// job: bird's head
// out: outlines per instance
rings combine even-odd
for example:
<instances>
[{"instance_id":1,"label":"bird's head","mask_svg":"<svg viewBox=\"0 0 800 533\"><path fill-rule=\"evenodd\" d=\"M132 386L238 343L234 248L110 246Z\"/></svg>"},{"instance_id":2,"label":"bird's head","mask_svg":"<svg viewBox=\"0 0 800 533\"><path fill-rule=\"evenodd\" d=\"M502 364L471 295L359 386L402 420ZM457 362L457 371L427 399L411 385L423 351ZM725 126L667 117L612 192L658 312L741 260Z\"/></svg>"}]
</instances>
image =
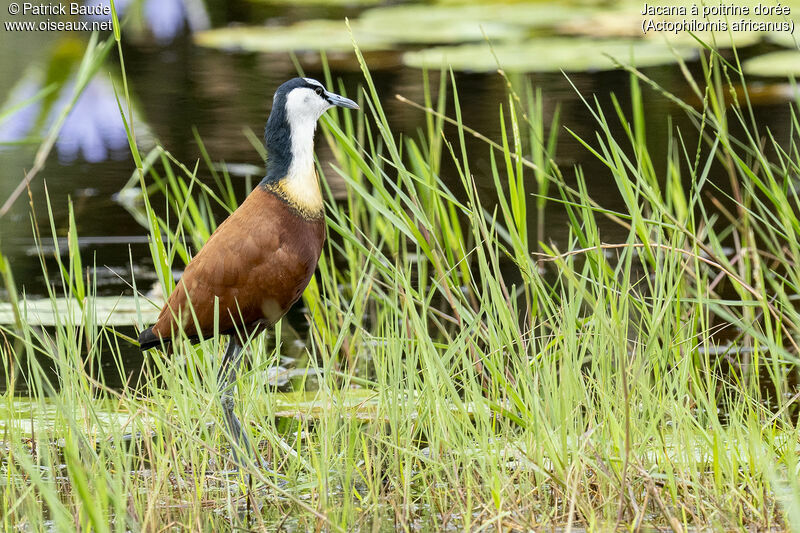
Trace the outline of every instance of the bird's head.
<instances>
[{"instance_id":1,"label":"bird's head","mask_svg":"<svg viewBox=\"0 0 800 533\"><path fill-rule=\"evenodd\" d=\"M335 106L353 109L359 109L358 105L351 100L330 92L318 81L308 78L294 78L282 84L276 91L271 112L266 126L265 141L268 153L266 176L262 182L265 186L288 180L301 185L293 185L306 192L312 191L321 206L316 175L314 168L313 141L317 120L327 110ZM285 196L299 197L303 195L296 191L290 194L285 192Z\"/></svg>"},{"instance_id":2,"label":"bird's head","mask_svg":"<svg viewBox=\"0 0 800 533\"><path fill-rule=\"evenodd\" d=\"M272 179L280 179L288 169L292 156L310 150L313 145L313 136L317 121L324 112L332 107L337 106L352 109L359 109L358 105L351 100L330 92L318 81L310 78L294 78L282 84L274 95L272 108L265 131L265 139L271 162L267 167Z\"/></svg>"},{"instance_id":3,"label":"bird's head","mask_svg":"<svg viewBox=\"0 0 800 533\"><path fill-rule=\"evenodd\" d=\"M310 78L294 78L284 83L277 89L273 101L273 108L270 118L271 122L273 115L279 115L275 118L283 118L290 125L296 125L315 124L321 115L330 108L336 106L352 109L359 109L358 105L353 101L326 90L322 83Z\"/></svg>"}]
</instances>

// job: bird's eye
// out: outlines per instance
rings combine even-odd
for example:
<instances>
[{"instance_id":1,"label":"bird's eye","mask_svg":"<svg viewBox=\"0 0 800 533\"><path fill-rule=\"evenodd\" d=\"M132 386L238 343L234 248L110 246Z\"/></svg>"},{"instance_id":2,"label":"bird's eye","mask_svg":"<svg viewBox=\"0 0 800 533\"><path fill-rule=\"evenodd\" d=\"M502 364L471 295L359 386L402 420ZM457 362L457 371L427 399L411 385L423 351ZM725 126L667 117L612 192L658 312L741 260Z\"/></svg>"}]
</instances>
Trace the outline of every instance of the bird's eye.
<instances>
[{"instance_id":1,"label":"bird's eye","mask_svg":"<svg viewBox=\"0 0 800 533\"><path fill-rule=\"evenodd\" d=\"M317 87L315 90L315 93L319 96L321 96L323 92L323 89L321 87Z\"/></svg>"}]
</instances>

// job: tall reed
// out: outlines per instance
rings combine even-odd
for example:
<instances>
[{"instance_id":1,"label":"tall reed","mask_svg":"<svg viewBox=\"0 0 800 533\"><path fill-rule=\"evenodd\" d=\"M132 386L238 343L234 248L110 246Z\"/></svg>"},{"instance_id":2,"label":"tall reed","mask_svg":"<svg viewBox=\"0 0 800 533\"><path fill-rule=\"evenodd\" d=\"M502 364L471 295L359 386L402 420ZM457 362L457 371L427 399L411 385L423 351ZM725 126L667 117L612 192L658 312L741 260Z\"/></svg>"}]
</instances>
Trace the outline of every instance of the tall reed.
<instances>
[{"instance_id":1,"label":"tall reed","mask_svg":"<svg viewBox=\"0 0 800 533\"><path fill-rule=\"evenodd\" d=\"M542 123L542 94L527 85L510 82L508 100L496 103L502 138L490 140L466 126L452 73L424 77L426 130L418 139L396 135L363 58L364 88L356 95L364 114L331 114L323 121L319 141L329 144L336 162L318 168L323 181L342 179L348 196L327 203L328 239L318 273L303 297L311 330L306 346L317 386L288 396L274 393L267 373L285 348L285 327L249 343L250 369L238 380L244 418L279 475L250 468L251 479L220 474L230 466L226 442L212 422L220 420L213 382L222 347L216 336L195 346L180 341L171 357L153 353L144 372L152 379L138 389L112 390L88 368L101 356L115 361L115 372L127 376L119 346L128 336L97 321L95 279L78 249L74 222L71 218L68 261L58 263L62 291L49 294L54 310L62 297L77 308L48 329L27 322L22 305L17 326L3 328L3 361L21 360L30 398L22 400L9 391L0 397L6 415L0 459L4 527L113 530L158 529L166 525L351 529L364 527L435 528L639 527L796 528L798 521L796 370L798 333L798 138L797 105L790 106L794 128L789 139L776 139L755 122L749 100L725 100L730 88L745 83L731 64L712 54L703 59L703 78L686 80L703 106L695 109L631 68L629 105L615 99L609 108L585 97L597 134L585 139L563 125L611 175L626 209L613 211L591 199L583 168L559 168L556 142L559 120ZM236 202L229 175L215 173L211 185L198 179L199 164L178 162L163 146L139 155L133 130L128 130L144 204L138 218L151 234L151 255L165 294L173 284L172 269L181 268ZM655 91L678 103L696 126L696 132L666 131L667 160L654 161L645 131L644 91ZM567 242L544 242L541 222L546 205L561 205L570 224ZM607 218L624 229L625 239L606 243L601 226ZM478 183L495 183L496 202L480 197ZM449 188L440 173L445 160L457 173ZM467 136L485 140L484 152L467 151ZM476 158L489 159L489 174L477 171ZM128 90L121 89L120 108L125 117ZM141 297L133 279L140 309L155 305ZM7 286L14 293L9 270L0 262ZM724 188L716 180L721 172L734 187ZM745 133L734 138L731 121Z\"/></svg>"}]
</instances>

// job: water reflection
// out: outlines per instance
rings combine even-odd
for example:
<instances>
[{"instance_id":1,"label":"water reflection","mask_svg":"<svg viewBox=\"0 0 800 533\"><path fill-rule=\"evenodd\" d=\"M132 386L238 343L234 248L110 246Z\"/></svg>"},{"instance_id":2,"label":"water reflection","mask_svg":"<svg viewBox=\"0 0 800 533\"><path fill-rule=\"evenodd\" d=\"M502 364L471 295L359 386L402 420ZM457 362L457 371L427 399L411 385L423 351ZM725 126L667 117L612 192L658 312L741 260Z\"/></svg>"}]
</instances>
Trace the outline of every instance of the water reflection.
<instances>
[{"instance_id":1,"label":"water reflection","mask_svg":"<svg viewBox=\"0 0 800 533\"><path fill-rule=\"evenodd\" d=\"M31 137L40 138L46 135L72 102L77 88L77 81L84 45L69 37L58 42L44 59L28 68L0 110L0 116L6 115L0 126L0 142L6 143L4 149L9 150L11 144L20 143ZM101 67L98 73L85 87L62 124L55 146L59 162L69 164L81 159L92 164L112 159L121 159L127 156L128 144L125 126L122 120L113 85L121 88L121 84L104 75L110 69ZM133 113L134 128L141 146L149 145L149 129L134 106Z\"/></svg>"},{"instance_id":2,"label":"water reflection","mask_svg":"<svg viewBox=\"0 0 800 533\"><path fill-rule=\"evenodd\" d=\"M209 28L209 18L204 3L200 0L115 0L115 7L120 18L132 13L137 24L139 30L144 29L154 37L158 45L168 45L186 30L193 32ZM94 8L99 7L107 7L111 4L109 0L87 0L86 5ZM93 15L85 17L88 20L107 20L106 15Z\"/></svg>"},{"instance_id":3,"label":"water reflection","mask_svg":"<svg viewBox=\"0 0 800 533\"><path fill-rule=\"evenodd\" d=\"M25 141L28 137L43 137L72 101L76 87L76 75L82 56L84 45L72 37L65 37L56 44L39 64L29 67L11 93L0 111L0 142L7 146ZM56 143L56 151L60 162L68 164L80 159L93 163L125 157L128 144L113 85L106 76L97 75L89 82L65 120ZM202 0L119 0L114 4L120 17L132 14L133 28L145 29L161 45L169 44L186 30L195 31L208 28L210 20ZM106 21L109 17L102 8L110 9L110 0L87 0L86 4L94 14L85 16L87 20ZM140 141L149 139L149 131L138 112L134 111L134 126ZM34 98L48 83L57 88L53 98Z\"/></svg>"},{"instance_id":4,"label":"water reflection","mask_svg":"<svg viewBox=\"0 0 800 533\"><path fill-rule=\"evenodd\" d=\"M258 168L263 162L242 131L247 128L260 137L268 114L274 87L297 72L287 54L233 54L193 46L188 39L176 39L169 47L147 45L153 39L129 42L124 49L129 83L143 114L135 113L137 138L142 139L146 130L141 117L146 114L162 145L181 162L196 162L201 156L193 131L194 126L213 160ZM95 196L82 198L74 207L81 236L113 237L117 240L90 241L100 272L128 272L132 261L139 288L152 282L152 261L142 228L129 213L110 200L131 175L132 167L113 89L121 90L119 80L109 80L107 72L118 70L112 53L108 67L103 67L69 117L56 146L58 160L69 165L48 164L30 190L38 205L42 205L45 179L53 202L55 225L63 233L67 218L65 198L88 186L98 190ZM0 140L15 141L42 134L72 95L72 80L86 42L72 39L82 45L68 54L45 49L24 74L3 109L11 109L50 85L64 88L15 112L0 124ZM594 139L597 126L580 96L597 100L604 109L611 109L610 92L621 96L621 106L627 110L630 78L625 71L574 74L544 73L512 76L517 89L530 82L543 90L544 102L541 113L547 125L559 106L563 123L582 139ZM376 68L372 73L388 119L396 133L413 136L426 127L425 115L394 99L396 93L421 104L425 99L421 71L400 67L395 60L393 68ZM507 101L506 83L497 75L456 73L464 122L494 140L501 139L498 103ZM625 210L608 170L563 128L559 133L557 157L569 185L574 185L574 164L583 168L590 195L608 209ZM118 9L145 20L158 14L149 30L162 43L196 27L193 2L120 0ZM653 159L662 162L667 157L665 135L679 128L687 145L694 145L693 126L676 105L649 90L644 95L648 115L645 127ZM33 248L29 224L6 224L3 229L4 251L10 258L20 283L29 294L42 295L49 280L43 278L37 258L25 254ZM482 199L489 208L496 202L487 145L469 136L464 142ZM569 246L569 222L562 206L554 201L545 205L546 241L561 249ZM647 75L680 97L690 96L680 70L669 66L647 69ZM758 122L785 137L792 124L782 105L754 109ZM333 158L323 141L316 148L329 186L337 198L344 195L344 182L329 168ZM129 276L108 275L98 290L104 295L130 294ZM360 73L337 66L333 70L350 96L357 97ZM6 164L0 173L0 183L18 183L18 169L31 161L17 154L19 164ZM626 231L601 218L602 236L611 243L626 239ZM441 175L455 191L461 183L454 162L445 156ZM244 197L248 179L234 172L234 185L238 199ZM323 79L318 63L307 64L304 55L300 59L308 76ZM308 326L304 316L299 312L285 321L300 328ZM299 11L287 8L274 8L286 21L292 21ZM15 220L27 223L26 203L19 202ZM625 138L624 126L615 122L611 126L614 137ZM446 115L455 116L452 97L447 100ZM39 224L47 226L46 210L38 210ZM458 132L448 125L445 132L452 140ZM432 73L431 87L439 87L438 74ZM199 178L211 179L202 163ZM529 232L535 231L536 218L531 215ZM531 197L528 210L535 214L535 198ZM45 72L60 71L60 76L45 78ZM125 42L133 35L125 26ZM689 70L698 71L698 65L688 64ZM130 357L140 357L131 349Z\"/></svg>"},{"instance_id":5,"label":"water reflection","mask_svg":"<svg viewBox=\"0 0 800 533\"><path fill-rule=\"evenodd\" d=\"M118 159L125 158L128 144L125 128L119 110L112 84L104 77L95 77L86 87L70 112L64 123L56 143L59 160L63 163L70 163L81 157L91 163L103 161L111 157ZM55 108L57 112L66 107L72 97L75 83L73 79L61 92ZM143 134L144 125L139 121L139 130L136 134ZM54 112L49 119L53 119Z\"/></svg>"},{"instance_id":6,"label":"water reflection","mask_svg":"<svg viewBox=\"0 0 800 533\"><path fill-rule=\"evenodd\" d=\"M37 100L21 107L7 115L0 122L0 143L13 143L21 141L29 136L41 108L41 101ZM40 88L40 74L31 72L16 85L2 109L7 111L0 111L0 116L21 105L37 93ZM0 144L0 149L4 148Z\"/></svg>"}]
</instances>

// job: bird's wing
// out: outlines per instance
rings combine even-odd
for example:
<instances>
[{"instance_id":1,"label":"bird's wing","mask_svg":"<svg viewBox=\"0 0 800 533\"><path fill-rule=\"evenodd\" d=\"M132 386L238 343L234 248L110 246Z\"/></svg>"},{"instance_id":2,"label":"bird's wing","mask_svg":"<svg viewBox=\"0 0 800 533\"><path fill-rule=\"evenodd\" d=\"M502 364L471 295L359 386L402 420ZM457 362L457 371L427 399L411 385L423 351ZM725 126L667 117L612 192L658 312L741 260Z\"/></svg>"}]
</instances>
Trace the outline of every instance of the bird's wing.
<instances>
[{"instance_id":1,"label":"bird's wing","mask_svg":"<svg viewBox=\"0 0 800 533\"><path fill-rule=\"evenodd\" d=\"M257 274L274 262L275 254L279 254L281 237L267 211L254 200L255 196L251 194L240 207L221 224L194 258L190 261L153 327L153 331L160 337L170 337L173 330L182 329L187 335L212 334L214 324L215 304L218 310L219 331L230 330L235 324L247 325L263 317L257 289L264 282L257 279Z\"/></svg>"}]
</instances>

